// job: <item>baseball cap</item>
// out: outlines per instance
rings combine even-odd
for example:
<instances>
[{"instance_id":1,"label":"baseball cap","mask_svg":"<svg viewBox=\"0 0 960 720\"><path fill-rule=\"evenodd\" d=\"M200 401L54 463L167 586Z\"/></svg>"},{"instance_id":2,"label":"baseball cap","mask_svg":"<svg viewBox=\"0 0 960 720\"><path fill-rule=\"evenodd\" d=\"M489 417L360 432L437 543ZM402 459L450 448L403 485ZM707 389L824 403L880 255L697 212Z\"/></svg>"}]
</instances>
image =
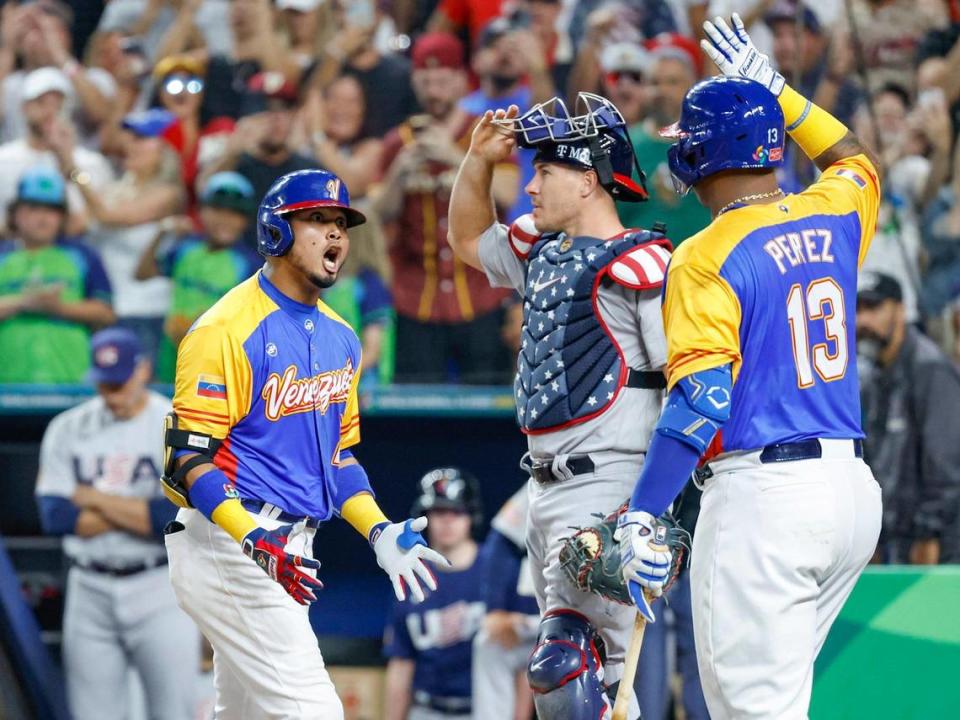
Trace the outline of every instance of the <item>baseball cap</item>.
<instances>
[{"instance_id":1,"label":"baseball cap","mask_svg":"<svg viewBox=\"0 0 960 720\"><path fill-rule=\"evenodd\" d=\"M217 173L211 176L204 187L199 198L200 203L204 205L232 210L246 214L251 214L254 210L256 205L254 201L255 191L248 179L239 173L231 171Z\"/></svg>"},{"instance_id":2,"label":"baseball cap","mask_svg":"<svg viewBox=\"0 0 960 720\"><path fill-rule=\"evenodd\" d=\"M651 62L661 58L671 58L678 59L688 64L699 78L703 75L703 57L699 46L693 39L679 33L671 32L663 32L644 42L644 46L650 55Z\"/></svg>"},{"instance_id":3,"label":"baseball cap","mask_svg":"<svg viewBox=\"0 0 960 720\"><path fill-rule=\"evenodd\" d=\"M787 22L796 23L798 13L801 14L803 27L816 34L820 34L823 28L816 13L805 4L785 0L778 3L762 17L769 27L778 22Z\"/></svg>"},{"instance_id":4,"label":"baseball cap","mask_svg":"<svg viewBox=\"0 0 960 720\"><path fill-rule=\"evenodd\" d=\"M487 48L494 44L502 37L519 28L520 26L513 22L507 17L497 17L486 24L482 29L478 37L477 44L478 48Z\"/></svg>"},{"instance_id":5,"label":"baseball cap","mask_svg":"<svg viewBox=\"0 0 960 720\"><path fill-rule=\"evenodd\" d=\"M21 202L58 208L62 210L66 210L66 190L65 183L58 171L46 166L36 166L25 171L19 178L15 202Z\"/></svg>"},{"instance_id":6,"label":"baseball cap","mask_svg":"<svg viewBox=\"0 0 960 720\"><path fill-rule=\"evenodd\" d=\"M419 69L441 67L456 69L464 69L464 44L454 35L444 32L432 32L420 36L413 45L411 56L414 70Z\"/></svg>"},{"instance_id":7,"label":"baseball cap","mask_svg":"<svg viewBox=\"0 0 960 720\"><path fill-rule=\"evenodd\" d=\"M247 83L247 90L243 98L242 105L243 115L249 115L266 111L269 107L271 101L277 101L288 107L295 107L299 97L298 88L281 73L274 71L266 71L254 74Z\"/></svg>"},{"instance_id":8,"label":"baseball cap","mask_svg":"<svg viewBox=\"0 0 960 720\"><path fill-rule=\"evenodd\" d=\"M868 307L873 307L887 300L893 300L897 302L902 302L903 296L901 284L896 278L887 274L871 271L864 271L860 276L858 281L857 304L862 304Z\"/></svg>"},{"instance_id":9,"label":"baseball cap","mask_svg":"<svg viewBox=\"0 0 960 720\"><path fill-rule=\"evenodd\" d=\"M158 137L177 119L174 114L164 109L158 108L153 108L143 111L130 113L125 116L121 123L122 128L140 137Z\"/></svg>"},{"instance_id":10,"label":"baseball cap","mask_svg":"<svg viewBox=\"0 0 960 720\"><path fill-rule=\"evenodd\" d=\"M289 9L301 12L308 12L315 9L324 3L324 0L276 0L276 7L281 10L285 10Z\"/></svg>"},{"instance_id":11,"label":"baseball cap","mask_svg":"<svg viewBox=\"0 0 960 720\"><path fill-rule=\"evenodd\" d=\"M60 69L52 67L43 67L32 71L25 78L22 86L21 101L26 102L34 100L48 92L59 92L65 97L72 97L72 87L67 77Z\"/></svg>"},{"instance_id":12,"label":"baseball cap","mask_svg":"<svg viewBox=\"0 0 960 720\"><path fill-rule=\"evenodd\" d=\"M204 63L194 57L182 54L177 54L164 57L155 64L152 73L153 79L159 81L171 74L178 72L203 78L206 71Z\"/></svg>"},{"instance_id":13,"label":"baseball cap","mask_svg":"<svg viewBox=\"0 0 960 720\"><path fill-rule=\"evenodd\" d=\"M130 329L119 327L112 327L97 332L91 339L91 368L88 374L89 381L93 383L122 384L130 378L143 355L142 347L136 334Z\"/></svg>"},{"instance_id":14,"label":"baseball cap","mask_svg":"<svg viewBox=\"0 0 960 720\"><path fill-rule=\"evenodd\" d=\"M604 73L625 72L638 72L643 73L648 70L650 58L647 52L636 43L622 42L607 45L601 52L600 63Z\"/></svg>"}]
</instances>

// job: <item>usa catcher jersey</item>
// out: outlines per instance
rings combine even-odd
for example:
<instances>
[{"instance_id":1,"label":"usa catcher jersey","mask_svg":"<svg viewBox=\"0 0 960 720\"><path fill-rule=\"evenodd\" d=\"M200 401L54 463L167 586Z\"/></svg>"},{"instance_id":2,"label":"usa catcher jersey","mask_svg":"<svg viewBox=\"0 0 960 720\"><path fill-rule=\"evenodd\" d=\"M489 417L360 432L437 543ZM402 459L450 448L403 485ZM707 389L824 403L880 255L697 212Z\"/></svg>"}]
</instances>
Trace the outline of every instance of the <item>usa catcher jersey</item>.
<instances>
[{"instance_id":1,"label":"usa catcher jersey","mask_svg":"<svg viewBox=\"0 0 960 720\"><path fill-rule=\"evenodd\" d=\"M612 453L627 461L646 451L661 407L663 392L623 387L603 414L575 425L545 433L528 435L530 453L537 457L549 457L566 453ZM666 350L660 307L660 292L656 289L637 291L620 284L599 285L596 297L596 306L619 350L625 366L639 370L658 370L665 365ZM498 287L511 287L523 296L527 295L529 263L512 248L506 225L495 223L480 238L478 253L482 265L491 284ZM649 271L659 283L663 276L658 266L652 265Z\"/></svg>"},{"instance_id":2,"label":"usa catcher jersey","mask_svg":"<svg viewBox=\"0 0 960 720\"><path fill-rule=\"evenodd\" d=\"M731 416L715 439L707 455L811 438L862 438L855 340L857 271L866 254L874 231L879 205L879 184L874 167L864 155L834 163L809 190L776 203L746 206L719 216L710 226L683 243L673 255L665 287L663 314L668 346L668 388L697 371L732 363L734 381Z\"/></svg>"},{"instance_id":3,"label":"usa catcher jersey","mask_svg":"<svg viewBox=\"0 0 960 720\"><path fill-rule=\"evenodd\" d=\"M181 428L203 432L224 440L214 456L214 463L227 475L240 497L269 502L292 514L327 520L346 498L338 497L336 475L340 453L360 441L357 389L360 373L361 351L358 337L348 325L320 301L316 307L304 305L285 296L260 272L230 291L197 321L180 345L173 404Z\"/></svg>"}]
</instances>

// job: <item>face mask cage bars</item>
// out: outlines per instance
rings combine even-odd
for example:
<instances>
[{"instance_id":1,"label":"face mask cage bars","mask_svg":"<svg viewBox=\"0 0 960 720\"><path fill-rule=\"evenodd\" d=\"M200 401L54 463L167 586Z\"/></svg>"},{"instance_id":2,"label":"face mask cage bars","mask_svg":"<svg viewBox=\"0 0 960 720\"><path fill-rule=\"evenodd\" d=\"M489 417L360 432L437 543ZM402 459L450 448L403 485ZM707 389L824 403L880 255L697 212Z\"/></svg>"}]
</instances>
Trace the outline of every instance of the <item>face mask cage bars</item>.
<instances>
[{"instance_id":1,"label":"face mask cage bars","mask_svg":"<svg viewBox=\"0 0 960 720\"><path fill-rule=\"evenodd\" d=\"M567 107L561 98L555 97L543 103L539 103L518 118L493 120L493 123L516 134L520 145L529 147L544 142L558 143L579 141L600 135L602 131L623 128L627 125L620 111L606 99L593 93L582 92L578 94L575 109L578 114L571 116Z\"/></svg>"}]
</instances>

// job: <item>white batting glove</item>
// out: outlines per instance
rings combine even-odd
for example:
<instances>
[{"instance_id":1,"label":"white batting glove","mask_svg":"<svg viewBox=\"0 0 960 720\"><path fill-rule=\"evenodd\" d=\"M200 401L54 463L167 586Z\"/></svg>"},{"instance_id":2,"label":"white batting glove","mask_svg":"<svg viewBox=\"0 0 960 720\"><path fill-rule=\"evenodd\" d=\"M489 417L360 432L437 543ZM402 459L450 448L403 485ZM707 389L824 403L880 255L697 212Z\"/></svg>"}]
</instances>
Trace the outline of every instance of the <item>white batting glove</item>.
<instances>
[{"instance_id":1,"label":"white batting glove","mask_svg":"<svg viewBox=\"0 0 960 720\"><path fill-rule=\"evenodd\" d=\"M621 558L621 572L632 597L640 612L652 623L655 619L647 595L654 598L660 596L667 581L672 561L672 553L664 542L667 528L659 523L655 517L645 511L632 511L621 514L618 520L618 529L615 536L619 543Z\"/></svg>"},{"instance_id":2,"label":"white batting glove","mask_svg":"<svg viewBox=\"0 0 960 720\"><path fill-rule=\"evenodd\" d=\"M399 523L382 523L371 530L370 541L379 565L388 575L392 583L397 598L400 602L406 599L406 591L408 587L415 603L421 602L426 598L420 581L431 591L437 590L437 581L425 560L449 567L449 561L439 553L429 548L421 533L427 527L428 521L425 516Z\"/></svg>"},{"instance_id":3,"label":"white batting glove","mask_svg":"<svg viewBox=\"0 0 960 720\"><path fill-rule=\"evenodd\" d=\"M721 17L716 17L713 22L707 20L703 26L707 39L701 40L701 46L706 55L713 61L725 76L741 77L756 81L768 88L775 96L779 96L785 84L785 78L773 68L768 57L758 51L750 38L738 13L733 13L732 18L732 30Z\"/></svg>"}]
</instances>

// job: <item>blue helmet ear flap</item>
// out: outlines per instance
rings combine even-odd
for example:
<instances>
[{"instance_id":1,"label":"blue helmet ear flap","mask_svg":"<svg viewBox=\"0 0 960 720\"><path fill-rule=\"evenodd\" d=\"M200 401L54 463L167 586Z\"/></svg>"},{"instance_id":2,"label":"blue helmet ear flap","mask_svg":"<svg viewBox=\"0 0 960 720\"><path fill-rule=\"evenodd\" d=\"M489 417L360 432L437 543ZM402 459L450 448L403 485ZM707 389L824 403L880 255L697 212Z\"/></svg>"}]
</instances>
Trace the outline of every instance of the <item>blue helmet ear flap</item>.
<instances>
[{"instance_id":1,"label":"blue helmet ear flap","mask_svg":"<svg viewBox=\"0 0 960 720\"><path fill-rule=\"evenodd\" d=\"M283 216L263 207L259 213L257 232L258 249L262 255L276 257L285 255L293 245L293 232L289 222Z\"/></svg>"},{"instance_id":2,"label":"blue helmet ear flap","mask_svg":"<svg viewBox=\"0 0 960 720\"><path fill-rule=\"evenodd\" d=\"M690 188L702 178L699 168L700 163L697 156L702 154L696 146L695 148L688 137L682 137L668 149L668 163L676 192L681 195L686 195Z\"/></svg>"}]
</instances>

